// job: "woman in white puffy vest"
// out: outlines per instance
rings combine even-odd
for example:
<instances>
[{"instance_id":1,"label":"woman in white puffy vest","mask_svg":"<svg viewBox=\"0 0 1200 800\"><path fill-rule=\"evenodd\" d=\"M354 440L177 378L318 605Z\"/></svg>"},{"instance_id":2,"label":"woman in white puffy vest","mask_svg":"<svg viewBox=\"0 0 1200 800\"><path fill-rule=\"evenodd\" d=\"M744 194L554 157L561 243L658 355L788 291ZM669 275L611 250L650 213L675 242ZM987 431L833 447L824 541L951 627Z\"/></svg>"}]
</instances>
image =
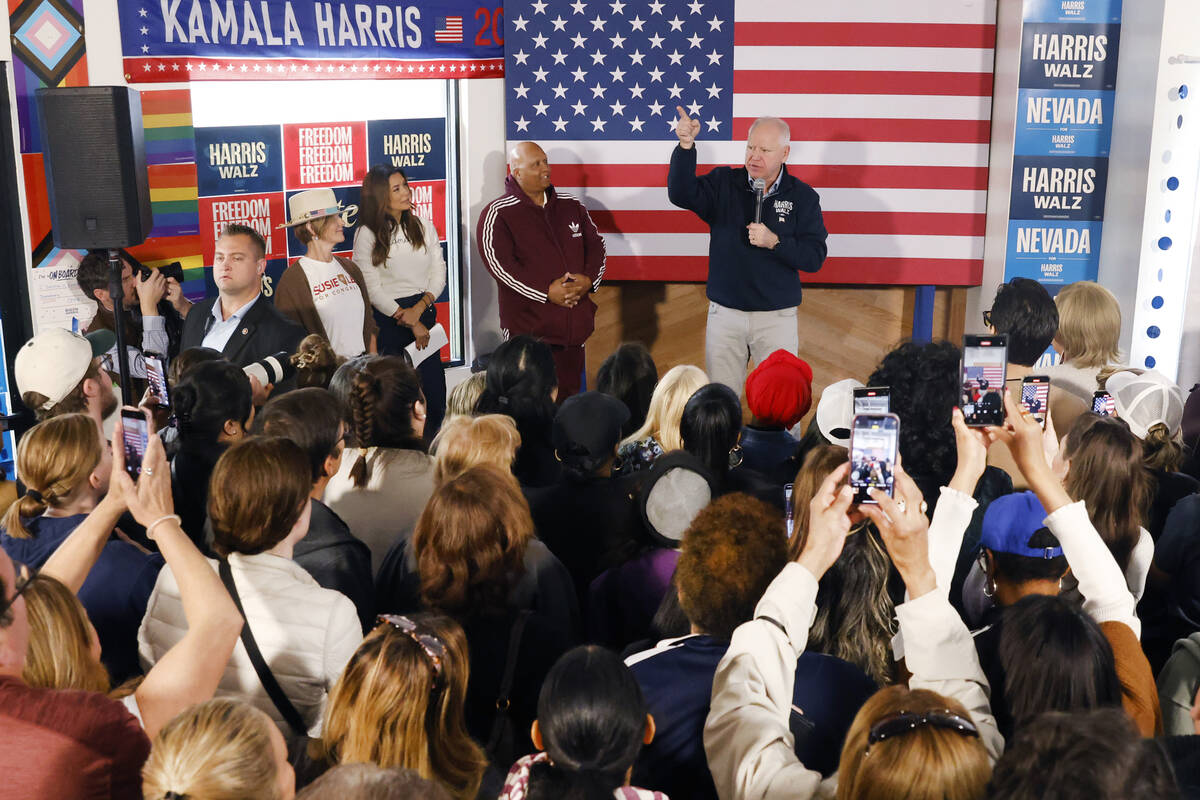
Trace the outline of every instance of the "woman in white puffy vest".
<instances>
[{"instance_id":1,"label":"woman in white puffy vest","mask_svg":"<svg viewBox=\"0 0 1200 800\"><path fill-rule=\"evenodd\" d=\"M363 638L354 604L341 593L323 588L291 558L294 546L307 533L310 511L311 469L306 453L291 441L275 437L252 437L229 448L218 461L210 482L208 512L214 534L213 548L222 558L213 563L242 611L247 624L220 681L216 696L245 700L267 713L293 742L306 735L319 736L327 694ZM139 632L139 651L144 666L153 665L187 630L177 583L168 565L160 573ZM280 690L274 698L267 687L274 681ZM256 651L262 656L258 665L252 655Z\"/></svg>"}]
</instances>

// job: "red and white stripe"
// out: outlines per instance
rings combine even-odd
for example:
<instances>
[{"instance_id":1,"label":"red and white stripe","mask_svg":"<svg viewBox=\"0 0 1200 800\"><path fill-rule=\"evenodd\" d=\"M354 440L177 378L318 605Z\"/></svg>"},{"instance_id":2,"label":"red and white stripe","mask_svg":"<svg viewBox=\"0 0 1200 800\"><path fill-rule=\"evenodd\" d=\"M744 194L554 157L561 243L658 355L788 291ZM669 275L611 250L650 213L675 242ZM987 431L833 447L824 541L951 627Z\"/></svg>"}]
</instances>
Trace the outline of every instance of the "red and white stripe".
<instances>
[{"instance_id":1,"label":"red and white stripe","mask_svg":"<svg viewBox=\"0 0 1200 800\"><path fill-rule=\"evenodd\" d=\"M982 273L996 0L858 0L840 5L823 0L738 0L735 26L733 130L702 134L697 144L700 174L718 165L741 165L749 126L760 115L782 116L792 128L789 172L818 190L829 235L829 258L811 283L976 285ZM704 280L707 272L708 227L691 212L671 206L666 193L667 166L674 143L559 141L546 143L556 188L579 197L587 205L608 246L608 279ZM646 123L665 127L673 108Z\"/></svg>"}]
</instances>

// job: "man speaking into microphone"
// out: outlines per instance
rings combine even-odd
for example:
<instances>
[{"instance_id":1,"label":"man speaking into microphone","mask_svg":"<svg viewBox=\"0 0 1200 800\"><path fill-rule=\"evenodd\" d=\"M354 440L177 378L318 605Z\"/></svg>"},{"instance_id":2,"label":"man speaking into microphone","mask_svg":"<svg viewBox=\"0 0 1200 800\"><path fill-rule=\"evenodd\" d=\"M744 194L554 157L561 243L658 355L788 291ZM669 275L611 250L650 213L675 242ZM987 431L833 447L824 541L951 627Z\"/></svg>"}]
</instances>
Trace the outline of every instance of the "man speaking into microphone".
<instances>
[{"instance_id":1,"label":"man speaking into microphone","mask_svg":"<svg viewBox=\"0 0 1200 800\"><path fill-rule=\"evenodd\" d=\"M693 211L710 226L709 265L706 293L709 300L705 348L706 370L711 381L724 383L742 395L748 361L757 364L779 348L795 354L799 346L797 315L802 289L798 271L817 272L826 258L826 233L817 192L788 173L785 166L790 150L790 129L785 121L772 117L758 117L749 129L743 168L718 167L702 176L696 176L697 159L695 141L701 121L690 118L680 106L675 130L680 142L672 154L668 178L668 197L674 205Z\"/></svg>"}]
</instances>

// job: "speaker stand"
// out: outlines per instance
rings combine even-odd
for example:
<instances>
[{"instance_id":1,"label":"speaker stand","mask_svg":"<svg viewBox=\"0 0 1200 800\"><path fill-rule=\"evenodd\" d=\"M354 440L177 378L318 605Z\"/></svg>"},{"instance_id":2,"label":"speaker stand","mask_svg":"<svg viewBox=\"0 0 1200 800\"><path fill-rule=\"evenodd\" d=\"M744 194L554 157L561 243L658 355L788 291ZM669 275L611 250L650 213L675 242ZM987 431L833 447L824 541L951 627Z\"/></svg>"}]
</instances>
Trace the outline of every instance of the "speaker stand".
<instances>
[{"instance_id":1,"label":"speaker stand","mask_svg":"<svg viewBox=\"0 0 1200 800\"><path fill-rule=\"evenodd\" d=\"M124 264L117 249L108 249L108 257L110 270L109 283L109 291L113 306L117 347L117 361L123 405L137 406L137 398L133 398L125 336L125 316L123 284L122 275Z\"/></svg>"}]
</instances>

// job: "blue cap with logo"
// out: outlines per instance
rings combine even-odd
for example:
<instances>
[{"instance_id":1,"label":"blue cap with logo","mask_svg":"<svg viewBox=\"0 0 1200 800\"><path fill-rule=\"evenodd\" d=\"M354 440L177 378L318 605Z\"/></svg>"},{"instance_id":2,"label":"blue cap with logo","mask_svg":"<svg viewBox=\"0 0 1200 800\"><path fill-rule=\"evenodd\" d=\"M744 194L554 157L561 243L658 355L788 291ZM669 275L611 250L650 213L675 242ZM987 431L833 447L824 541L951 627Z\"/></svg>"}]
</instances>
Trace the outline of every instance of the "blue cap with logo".
<instances>
[{"instance_id":1,"label":"blue cap with logo","mask_svg":"<svg viewBox=\"0 0 1200 800\"><path fill-rule=\"evenodd\" d=\"M1031 558L1048 559L1064 555L1061 546L1047 547L1033 547L1028 544L1035 533L1045 528L1044 520L1047 515L1043 506L1032 492L1026 491L1000 497L990 503L983 517L981 545L988 550Z\"/></svg>"}]
</instances>

